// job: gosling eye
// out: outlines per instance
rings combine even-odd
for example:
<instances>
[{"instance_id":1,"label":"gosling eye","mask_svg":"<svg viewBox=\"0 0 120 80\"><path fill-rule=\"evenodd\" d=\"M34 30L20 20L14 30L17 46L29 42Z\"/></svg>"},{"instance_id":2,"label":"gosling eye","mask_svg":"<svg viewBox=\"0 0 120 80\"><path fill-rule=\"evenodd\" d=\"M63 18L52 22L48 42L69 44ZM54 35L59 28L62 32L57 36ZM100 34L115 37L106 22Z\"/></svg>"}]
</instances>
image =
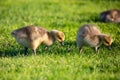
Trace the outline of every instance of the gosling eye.
<instances>
[{"instance_id":1,"label":"gosling eye","mask_svg":"<svg viewBox=\"0 0 120 80\"><path fill-rule=\"evenodd\" d=\"M58 39L62 40L63 39L59 36L58 35Z\"/></svg>"},{"instance_id":2,"label":"gosling eye","mask_svg":"<svg viewBox=\"0 0 120 80\"><path fill-rule=\"evenodd\" d=\"M109 44L109 42L107 41L104 42L107 44Z\"/></svg>"},{"instance_id":3,"label":"gosling eye","mask_svg":"<svg viewBox=\"0 0 120 80\"><path fill-rule=\"evenodd\" d=\"M59 39L62 40L61 36Z\"/></svg>"}]
</instances>

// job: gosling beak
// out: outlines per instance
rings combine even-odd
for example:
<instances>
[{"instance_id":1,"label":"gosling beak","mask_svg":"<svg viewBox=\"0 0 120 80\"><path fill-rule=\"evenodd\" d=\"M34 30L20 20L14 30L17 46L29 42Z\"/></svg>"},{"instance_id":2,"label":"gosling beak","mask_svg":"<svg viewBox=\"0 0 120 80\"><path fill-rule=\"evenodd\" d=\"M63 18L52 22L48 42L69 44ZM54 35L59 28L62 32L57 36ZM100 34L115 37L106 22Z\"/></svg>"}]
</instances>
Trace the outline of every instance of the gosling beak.
<instances>
[{"instance_id":1,"label":"gosling beak","mask_svg":"<svg viewBox=\"0 0 120 80\"><path fill-rule=\"evenodd\" d=\"M63 41L59 43L62 44L60 45L64 46L64 41Z\"/></svg>"},{"instance_id":2,"label":"gosling beak","mask_svg":"<svg viewBox=\"0 0 120 80\"><path fill-rule=\"evenodd\" d=\"M111 50L112 49L111 46L108 46L108 49Z\"/></svg>"},{"instance_id":3,"label":"gosling beak","mask_svg":"<svg viewBox=\"0 0 120 80\"><path fill-rule=\"evenodd\" d=\"M15 31L11 32L11 34L14 38L15 35L15 32L13 32Z\"/></svg>"}]
</instances>

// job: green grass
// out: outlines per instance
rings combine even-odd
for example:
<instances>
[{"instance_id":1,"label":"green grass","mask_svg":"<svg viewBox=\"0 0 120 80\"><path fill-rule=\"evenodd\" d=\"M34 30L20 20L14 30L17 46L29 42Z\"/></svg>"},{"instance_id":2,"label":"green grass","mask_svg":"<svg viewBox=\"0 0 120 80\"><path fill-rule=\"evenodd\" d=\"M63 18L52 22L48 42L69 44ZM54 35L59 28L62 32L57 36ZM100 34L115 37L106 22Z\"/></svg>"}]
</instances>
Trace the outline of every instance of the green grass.
<instances>
[{"instance_id":1,"label":"green grass","mask_svg":"<svg viewBox=\"0 0 120 80\"><path fill-rule=\"evenodd\" d=\"M0 80L120 80L120 26L119 24L109 23L101 23L99 20L99 15L102 11L110 9L120 9L120 1L107 0L101 1L103 0L71 0L73 1L67 0L14 0L16 1L10 0L0 0ZM12 30L22 27L28 25L34 25L41 26L49 30L56 29L63 31L66 35L65 46L61 46L58 42L51 46L46 49L44 44L37 49L37 54L35 57L34 55L32 51L33 50L29 50L29 55L27 56L23 56L23 47L17 44L14 38L10 34ZM108 34L112 36L114 40L111 51L109 51L106 47L102 45L99 50L99 54L95 54L94 50L92 48L88 47L84 47L83 50L82 54L78 54L78 49L75 41L78 28L84 24L88 24L86 23L93 24L99 26L100 30L104 33Z\"/></svg>"}]
</instances>

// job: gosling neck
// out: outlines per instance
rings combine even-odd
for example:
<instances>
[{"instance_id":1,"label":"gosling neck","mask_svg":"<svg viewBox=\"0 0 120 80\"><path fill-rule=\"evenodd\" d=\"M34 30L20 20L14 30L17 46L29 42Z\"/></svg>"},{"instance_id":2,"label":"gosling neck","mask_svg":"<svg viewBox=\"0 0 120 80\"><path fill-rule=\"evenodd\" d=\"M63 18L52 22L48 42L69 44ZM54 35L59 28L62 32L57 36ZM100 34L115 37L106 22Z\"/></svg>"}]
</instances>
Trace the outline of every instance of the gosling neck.
<instances>
[{"instance_id":1,"label":"gosling neck","mask_svg":"<svg viewBox=\"0 0 120 80\"><path fill-rule=\"evenodd\" d=\"M51 32L48 32L49 40L50 40L54 43L56 41L55 34Z\"/></svg>"},{"instance_id":2,"label":"gosling neck","mask_svg":"<svg viewBox=\"0 0 120 80\"><path fill-rule=\"evenodd\" d=\"M51 45L56 41L55 36L52 32L47 32L47 38L44 43L49 46L50 45Z\"/></svg>"},{"instance_id":3,"label":"gosling neck","mask_svg":"<svg viewBox=\"0 0 120 80\"><path fill-rule=\"evenodd\" d=\"M103 43L104 42L104 38L105 34L100 34L102 35L98 35L99 37L100 42Z\"/></svg>"}]
</instances>

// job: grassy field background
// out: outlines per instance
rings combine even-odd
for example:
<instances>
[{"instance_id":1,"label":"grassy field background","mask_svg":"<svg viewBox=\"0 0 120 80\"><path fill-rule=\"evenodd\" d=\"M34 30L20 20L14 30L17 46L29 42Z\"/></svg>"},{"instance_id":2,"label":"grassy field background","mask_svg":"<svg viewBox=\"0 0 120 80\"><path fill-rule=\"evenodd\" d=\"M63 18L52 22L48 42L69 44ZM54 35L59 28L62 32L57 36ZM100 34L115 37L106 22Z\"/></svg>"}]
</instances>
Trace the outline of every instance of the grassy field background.
<instances>
[{"instance_id":1,"label":"grassy field background","mask_svg":"<svg viewBox=\"0 0 120 80\"><path fill-rule=\"evenodd\" d=\"M0 0L0 80L120 80L120 24L108 23L101 23L99 20L99 15L102 11L110 9L120 9L120 1L118 0L84 0L30 0ZM32 51L33 50L29 50L29 55L27 56L23 56L23 47L17 44L15 40L11 35L11 31L14 31L12 30L28 25L32 25L41 26L49 30L56 29L63 31L66 35L65 46L61 46L58 42L51 46L46 49L44 44L37 49L37 54L35 57L34 55ZM92 48L88 47L84 47L83 50L82 54L79 54L77 46L75 41L78 28L84 24L89 24L93 24L99 27L102 32L108 34L112 36L114 41L112 46L112 50L110 51L104 46L102 45L99 50L99 54L95 54L94 50Z\"/></svg>"}]
</instances>

